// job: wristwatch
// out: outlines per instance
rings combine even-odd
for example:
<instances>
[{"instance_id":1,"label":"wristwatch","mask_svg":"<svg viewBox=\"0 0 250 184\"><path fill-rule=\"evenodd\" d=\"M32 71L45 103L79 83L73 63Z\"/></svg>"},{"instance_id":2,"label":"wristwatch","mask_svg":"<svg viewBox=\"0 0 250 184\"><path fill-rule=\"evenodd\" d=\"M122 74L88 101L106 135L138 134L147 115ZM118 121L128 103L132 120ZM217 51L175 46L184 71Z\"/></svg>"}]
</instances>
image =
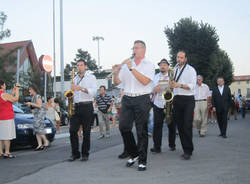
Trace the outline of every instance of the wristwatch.
<instances>
[{"instance_id":1,"label":"wristwatch","mask_svg":"<svg viewBox=\"0 0 250 184\"><path fill-rule=\"evenodd\" d=\"M184 87L182 83L180 86L180 88L183 88Z\"/></svg>"},{"instance_id":2,"label":"wristwatch","mask_svg":"<svg viewBox=\"0 0 250 184\"><path fill-rule=\"evenodd\" d=\"M84 87L83 89L80 90L83 92L85 92L86 91Z\"/></svg>"},{"instance_id":3,"label":"wristwatch","mask_svg":"<svg viewBox=\"0 0 250 184\"><path fill-rule=\"evenodd\" d=\"M131 71L135 68L132 66L132 67L128 69Z\"/></svg>"}]
</instances>

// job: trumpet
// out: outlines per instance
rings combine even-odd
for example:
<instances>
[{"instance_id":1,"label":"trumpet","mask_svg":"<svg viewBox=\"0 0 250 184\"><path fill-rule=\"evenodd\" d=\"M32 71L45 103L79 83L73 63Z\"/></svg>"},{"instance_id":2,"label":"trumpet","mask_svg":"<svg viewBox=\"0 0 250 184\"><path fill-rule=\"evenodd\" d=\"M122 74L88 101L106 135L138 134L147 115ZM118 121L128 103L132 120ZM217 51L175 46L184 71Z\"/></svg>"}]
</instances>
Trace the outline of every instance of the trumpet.
<instances>
[{"instance_id":1,"label":"trumpet","mask_svg":"<svg viewBox=\"0 0 250 184\"><path fill-rule=\"evenodd\" d=\"M108 80L111 79L115 72L118 72L116 71L120 70L121 66L125 63L123 61L119 66L118 68L114 69L111 73L106 76L107 81ZM135 56L135 53L133 53L131 57L128 59L132 60Z\"/></svg>"}]
</instances>

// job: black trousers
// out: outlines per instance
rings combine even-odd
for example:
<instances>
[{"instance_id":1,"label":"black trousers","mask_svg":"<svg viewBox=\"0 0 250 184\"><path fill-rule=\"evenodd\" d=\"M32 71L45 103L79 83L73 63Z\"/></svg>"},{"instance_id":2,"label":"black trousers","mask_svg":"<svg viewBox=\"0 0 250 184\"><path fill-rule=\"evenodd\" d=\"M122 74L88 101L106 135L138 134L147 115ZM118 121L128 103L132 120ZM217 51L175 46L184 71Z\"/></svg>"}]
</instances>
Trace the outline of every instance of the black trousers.
<instances>
[{"instance_id":1,"label":"black trousers","mask_svg":"<svg viewBox=\"0 0 250 184\"><path fill-rule=\"evenodd\" d=\"M186 96L178 95L174 97L173 106L173 119L176 123L177 125L180 138L182 146L183 149L185 154L192 155L193 150L194 148L193 147L192 136L193 138L192 129L193 116L195 104L194 96Z\"/></svg>"},{"instance_id":2,"label":"black trousers","mask_svg":"<svg viewBox=\"0 0 250 184\"><path fill-rule=\"evenodd\" d=\"M162 108L158 108L158 107L154 105L153 107L154 117L153 135L154 148L159 149L161 148L162 142L162 132L164 120L166 115L165 116L164 109ZM168 126L169 133L168 134L169 147L171 148L175 148L176 130L176 125L175 121L172 121Z\"/></svg>"},{"instance_id":3,"label":"black trousers","mask_svg":"<svg viewBox=\"0 0 250 184\"><path fill-rule=\"evenodd\" d=\"M70 131L70 137L72 152L72 156L76 156L76 157L80 156L79 147L79 140L77 132L78 132L80 125L82 125L83 134L82 151L82 156L89 156L90 144L90 139L91 123L93 116L93 104L91 103L87 103L89 104L82 104L75 106L75 113L72 117L71 119L69 133Z\"/></svg>"},{"instance_id":4,"label":"black trousers","mask_svg":"<svg viewBox=\"0 0 250 184\"><path fill-rule=\"evenodd\" d=\"M221 135L226 135L227 125L227 118L228 110L225 108L221 109L217 109L216 107L216 114L218 122L218 124L220 131Z\"/></svg>"},{"instance_id":5,"label":"black trousers","mask_svg":"<svg viewBox=\"0 0 250 184\"><path fill-rule=\"evenodd\" d=\"M124 95L122 99L122 105L120 113L119 126L119 128L123 138L125 148L128 152L129 155L133 158L137 156L139 156L139 163L142 164L146 164L147 160L148 138L148 125L149 113L151 106L150 96L148 95L144 95L135 97L131 97ZM137 134L137 145L134 136L132 132L133 124L135 121L135 125Z\"/></svg>"},{"instance_id":6,"label":"black trousers","mask_svg":"<svg viewBox=\"0 0 250 184\"><path fill-rule=\"evenodd\" d=\"M94 124L95 118L96 120L96 126L100 125L99 124L99 121L97 113L93 113L92 122L91 121L91 126L95 125Z\"/></svg>"}]
</instances>

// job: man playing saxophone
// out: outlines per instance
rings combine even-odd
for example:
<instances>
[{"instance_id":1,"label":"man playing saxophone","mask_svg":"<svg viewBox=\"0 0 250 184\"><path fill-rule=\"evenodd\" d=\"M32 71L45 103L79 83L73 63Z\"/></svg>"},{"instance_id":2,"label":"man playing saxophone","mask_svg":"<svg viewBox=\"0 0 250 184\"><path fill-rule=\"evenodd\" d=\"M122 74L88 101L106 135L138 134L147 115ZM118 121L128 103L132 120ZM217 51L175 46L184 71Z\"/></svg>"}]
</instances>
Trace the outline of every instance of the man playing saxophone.
<instances>
[{"instance_id":1,"label":"man playing saxophone","mask_svg":"<svg viewBox=\"0 0 250 184\"><path fill-rule=\"evenodd\" d=\"M81 154L82 156L81 161L87 161L88 159L90 147L90 139L91 123L93 115L93 102L97 89L97 82L95 76L87 72L86 73L87 66L85 60L78 60L77 65L78 75L74 79L74 84L72 84L71 89L74 93L74 113L71 119L70 128L70 139L72 151L72 155L68 161L73 161L80 158ZM83 141L81 151L80 155L79 148L79 140L77 132L78 132L80 125L82 125Z\"/></svg>"},{"instance_id":2,"label":"man playing saxophone","mask_svg":"<svg viewBox=\"0 0 250 184\"><path fill-rule=\"evenodd\" d=\"M153 138L154 146L155 147L151 148L151 152L156 153L160 153L161 151L162 139L162 131L164 120L166 116L166 112L164 109L165 104L166 106L166 102L162 95L167 91L165 90L170 90L170 81L172 77L171 71L170 70L168 61L166 59L162 59L158 64L160 69L160 73L156 74L153 81L154 87L153 91L154 95L152 100L153 102L154 121L153 132ZM176 127L176 124L173 122L167 122L169 131L168 137L170 150L173 151L175 150Z\"/></svg>"}]
</instances>

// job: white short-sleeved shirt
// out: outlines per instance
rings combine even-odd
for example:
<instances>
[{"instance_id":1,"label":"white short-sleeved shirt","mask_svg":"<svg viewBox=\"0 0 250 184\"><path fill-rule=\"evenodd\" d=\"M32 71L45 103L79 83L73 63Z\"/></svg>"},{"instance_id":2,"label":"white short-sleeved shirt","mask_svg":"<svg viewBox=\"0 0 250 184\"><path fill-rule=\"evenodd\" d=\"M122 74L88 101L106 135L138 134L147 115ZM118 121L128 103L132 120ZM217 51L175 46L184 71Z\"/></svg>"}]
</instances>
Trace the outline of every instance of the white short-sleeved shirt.
<instances>
[{"instance_id":1,"label":"white short-sleeved shirt","mask_svg":"<svg viewBox=\"0 0 250 184\"><path fill-rule=\"evenodd\" d=\"M86 88L88 90L88 94L84 92L80 91L75 91L74 94L74 103L85 102L89 101L93 101L97 91L97 84L96 77L88 72L86 72L85 75L81 81L81 79L78 74L74 79L74 84L81 86L82 88Z\"/></svg>"},{"instance_id":2,"label":"white short-sleeved shirt","mask_svg":"<svg viewBox=\"0 0 250 184\"><path fill-rule=\"evenodd\" d=\"M210 95L211 97L210 93L209 88L206 84L202 83L200 87L197 83L194 91L195 93L195 100L202 100L207 99Z\"/></svg>"},{"instance_id":3,"label":"white short-sleeved shirt","mask_svg":"<svg viewBox=\"0 0 250 184\"><path fill-rule=\"evenodd\" d=\"M175 88L174 87L173 92L175 96L177 95L192 96L194 95L194 89L196 85L197 77L197 76L196 72L194 68L188 64L187 64L183 71L181 76L180 77L177 83L185 85L186 85L191 89L187 90L182 88ZM178 65L175 68L174 74L175 73L178 68L177 75L176 80L181 70L180 68L179 70Z\"/></svg>"},{"instance_id":4,"label":"white short-sleeved shirt","mask_svg":"<svg viewBox=\"0 0 250 184\"><path fill-rule=\"evenodd\" d=\"M139 93L148 93L148 94L152 92L152 83L150 83L146 85L144 85L138 81L132 73L128 68L126 64L124 64L121 69L119 73L119 78L122 83L123 89L124 89L124 93L138 94ZM142 74L147 77L152 81L153 81L155 72L155 69L154 64L149 61L145 58L144 59L143 58L138 66L137 67L134 61L134 59L132 59L132 67Z\"/></svg>"}]
</instances>

